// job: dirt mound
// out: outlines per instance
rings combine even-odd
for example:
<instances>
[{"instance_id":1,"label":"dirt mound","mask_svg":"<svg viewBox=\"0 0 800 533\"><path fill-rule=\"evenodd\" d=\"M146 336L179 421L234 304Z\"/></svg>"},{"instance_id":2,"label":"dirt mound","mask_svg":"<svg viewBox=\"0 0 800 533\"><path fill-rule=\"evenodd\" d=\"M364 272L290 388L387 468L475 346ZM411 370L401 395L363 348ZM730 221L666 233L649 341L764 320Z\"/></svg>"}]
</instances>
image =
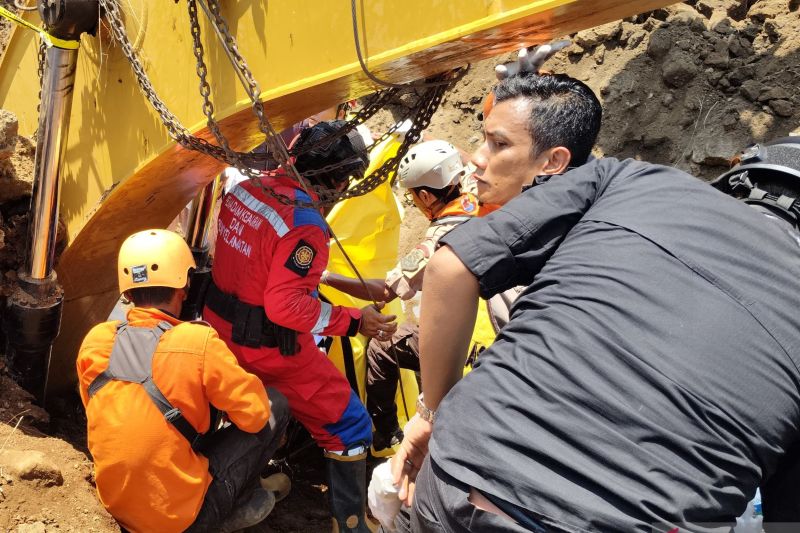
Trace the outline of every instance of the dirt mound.
<instances>
[{"instance_id":1,"label":"dirt mound","mask_svg":"<svg viewBox=\"0 0 800 533\"><path fill-rule=\"evenodd\" d=\"M800 127L800 97L796 90L800 82L800 2L787 0L696 0L585 31L572 36L573 44L544 65L548 70L565 73L587 83L601 99L604 111L603 124L595 153L622 158L632 157L677 167L707 179L719 174L730 158L747 144L785 135ZM476 64L460 85L449 93L427 132L432 137L446 139L471 152L483 141L478 115L483 97L496 81L493 70L498 59ZM378 122L391 122L387 112Z\"/></svg>"},{"instance_id":2,"label":"dirt mound","mask_svg":"<svg viewBox=\"0 0 800 533\"><path fill-rule=\"evenodd\" d=\"M84 426L70 421L66 413L57 413L52 423L48 413L33 403L33 397L14 383L8 374L4 364L0 361L0 531L27 533L51 531L98 532L119 531L114 521L101 506L94 493L92 464L86 455Z\"/></svg>"},{"instance_id":3,"label":"dirt mound","mask_svg":"<svg viewBox=\"0 0 800 533\"><path fill-rule=\"evenodd\" d=\"M748 144L773 139L800 129L800 42L800 3L796 0L694 0L573 34L573 43L546 63L545 69L575 77L590 86L603 103L603 125L594 151L595 155L640 159L679 168L703 179L712 179L728 166L729 160ZM516 53L475 64L460 84L448 93L425 136L444 139L472 153L482 142L482 125L479 119L483 99L495 82L494 65L515 59ZM426 222L416 210L409 209L401 237L401 252L421 240ZM372 122L378 132L403 115L403 105L381 112Z\"/></svg>"}]
</instances>

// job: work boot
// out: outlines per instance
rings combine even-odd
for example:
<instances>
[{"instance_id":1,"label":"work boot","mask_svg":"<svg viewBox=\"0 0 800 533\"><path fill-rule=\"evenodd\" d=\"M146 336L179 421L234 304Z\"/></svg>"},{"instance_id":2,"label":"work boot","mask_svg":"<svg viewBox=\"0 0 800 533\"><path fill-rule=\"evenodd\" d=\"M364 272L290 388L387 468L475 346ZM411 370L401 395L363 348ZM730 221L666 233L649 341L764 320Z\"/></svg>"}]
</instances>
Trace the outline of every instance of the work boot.
<instances>
[{"instance_id":1,"label":"work boot","mask_svg":"<svg viewBox=\"0 0 800 533\"><path fill-rule=\"evenodd\" d=\"M330 505L333 518L333 533L372 533L365 516L366 506L366 452L352 457L342 456L326 452L326 467L329 484Z\"/></svg>"},{"instance_id":2,"label":"work boot","mask_svg":"<svg viewBox=\"0 0 800 533\"><path fill-rule=\"evenodd\" d=\"M238 499L232 512L223 522L218 530L222 533L230 533L244 529L259 524L267 517L274 507L275 503L275 496L273 492L258 487L253 489L250 493Z\"/></svg>"},{"instance_id":3,"label":"work boot","mask_svg":"<svg viewBox=\"0 0 800 533\"><path fill-rule=\"evenodd\" d=\"M260 484L262 488L273 493L274 494L276 503L281 501L287 497L291 491L292 484L290 478L282 472L276 472L266 476L260 477Z\"/></svg>"}]
</instances>

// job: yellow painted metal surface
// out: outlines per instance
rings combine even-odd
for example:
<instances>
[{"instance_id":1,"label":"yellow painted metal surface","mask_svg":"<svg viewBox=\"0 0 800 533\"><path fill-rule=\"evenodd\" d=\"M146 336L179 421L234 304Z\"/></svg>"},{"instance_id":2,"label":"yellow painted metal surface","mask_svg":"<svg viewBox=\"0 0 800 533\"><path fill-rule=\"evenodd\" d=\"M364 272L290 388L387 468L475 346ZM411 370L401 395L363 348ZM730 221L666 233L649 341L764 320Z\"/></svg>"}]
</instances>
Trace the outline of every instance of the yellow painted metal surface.
<instances>
[{"instance_id":1,"label":"yellow painted metal surface","mask_svg":"<svg viewBox=\"0 0 800 533\"><path fill-rule=\"evenodd\" d=\"M54 351L51 382L58 385L71 373L75 351L90 325L107 317L116 293L113 263L120 241L129 234L146 227L167 225L193 195L221 169L221 163L175 145L140 92L123 54L109 37L109 29L101 27L97 37L83 36L63 179L61 213L68 226L70 245L59 262L58 273L66 295L64 325ZM358 0L360 40L371 71L391 82L406 82L459 66L671 3L664 0L400 0ZM278 129L342 101L368 94L376 89L361 71L356 58L349 0L223 0L224 15L261 87L267 111ZM191 130L209 139L201 109L185 1L126 0L122 3L128 30L155 88L170 109ZM206 20L202 24L211 89L218 117L234 148L248 149L261 141L247 98ZM17 29L0 63L0 106L18 114L21 134L32 134L37 122L36 36L31 32ZM35 12L26 16L38 23Z\"/></svg>"}]
</instances>

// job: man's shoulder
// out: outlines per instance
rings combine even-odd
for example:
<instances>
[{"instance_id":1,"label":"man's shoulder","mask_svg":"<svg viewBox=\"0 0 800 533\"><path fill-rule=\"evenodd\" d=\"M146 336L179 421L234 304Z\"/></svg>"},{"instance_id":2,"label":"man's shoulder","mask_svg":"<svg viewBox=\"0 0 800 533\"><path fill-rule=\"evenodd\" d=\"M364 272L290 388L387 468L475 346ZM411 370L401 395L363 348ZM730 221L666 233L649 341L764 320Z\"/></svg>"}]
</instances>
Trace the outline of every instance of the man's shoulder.
<instances>
[{"instance_id":1,"label":"man's shoulder","mask_svg":"<svg viewBox=\"0 0 800 533\"><path fill-rule=\"evenodd\" d=\"M215 330L207 323L200 321L194 321L190 322L182 322L172 327L169 335L164 336L165 343L161 348L171 351L191 352L200 355L204 353L210 337L216 335Z\"/></svg>"},{"instance_id":2,"label":"man's shoulder","mask_svg":"<svg viewBox=\"0 0 800 533\"><path fill-rule=\"evenodd\" d=\"M603 157L589 161L576 169L596 174L601 178L613 179L637 177L657 177L661 179L677 180L699 185L704 184L701 180L678 168L629 158L625 159L619 159L612 157ZM664 184L668 184L672 181L665 181Z\"/></svg>"},{"instance_id":3,"label":"man's shoulder","mask_svg":"<svg viewBox=\"0 0 800 533\"><path fill-rule=\"evenodd\" d=\"M307 206L294 206L292 214L292 223L294 227L311 226L318 227L324 231L328 228L324 218L319 210L313 207ZM312 199L306 192L299 190L295 190L294 197L298 202L311 203Z\"/></svg>"},{"instance_id":4,"label":"man's shoulder","mask_svg":"<svg viewBox=\"0 0 800 533\"><path fill-rule=\"evenodd\" d=\"M83 342L81 346L81 350L91 345L106 343L112 343L114 339L118 325L121 324L119 320L100 323L91 328L84 338Z\"/></svg>"},{"instance_id":5,"label":"man's shoulder","mask_svg":"<svg viewBox=\"0 0 800 533\"><path fill-rule=\"evenodd\" d=\"M81 369L106 361L110 358L116 336L116 330L121 321L108 321L96 325L90 330L84 338L78 351L76 362L78 369L80 379L84 379L81 373Z\"/></svg>"}]
</instances>

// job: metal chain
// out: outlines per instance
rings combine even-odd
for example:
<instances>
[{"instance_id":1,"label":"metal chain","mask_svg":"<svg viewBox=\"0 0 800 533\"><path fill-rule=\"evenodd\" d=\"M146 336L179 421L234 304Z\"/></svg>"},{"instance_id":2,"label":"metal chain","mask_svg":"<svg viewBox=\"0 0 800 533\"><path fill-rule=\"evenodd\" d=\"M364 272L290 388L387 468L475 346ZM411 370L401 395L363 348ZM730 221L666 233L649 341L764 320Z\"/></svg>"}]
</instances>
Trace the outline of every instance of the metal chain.
<instances>
[{"instance_id":1,"label":"metal chain","mask_svg":"<svg viewBox=\"0 0 800 533\"><path fill-rule=\"evenodd\" d=\"M37 102L37 116L40 116L42 94L44 70L46 59L46 51L47 47L44 40L40 40L38 49L37 62L38 60L37 71L39 86ZM33 137L38 137L38 121L37 123L37 130L34 132Z\"/></svg>"},{"instance_id":2,"label":"metal chain","mask_svg":"<svg viewBox=\"0 0 800 533\"><path fill-rule=\"evenodd\" d=\"M259 99L261 91L238 48L235 38L231 34L227 23L221 14L218 0L200 0L201 5L213 24L232 64L249 95L262 132L274 144L270 147L273 154L278 153L276 159L290 176L300 183L301 177L289 160L289 154L281 137L277 134L264 114L263 107ZM364 194L372 190L385 181L397 165L410 144L419 140L419 135L415 135L410 131L408 136L414 141L404 141L405 149L400 148L400 157L396 157L380 169L354 187L342 193L336 192L326 188L315 188L320 200L310 203L315 206L329 205L342 199ZM196 8L196 0L189 0L190 7L189 14L198 65L202 65L202 44L199 37L200 32ZM245 175L255 179L257 185L268 194L283 203L290 205L297 205L297 201L277 193L247 169L240 169ZM211 126L213 119L213 108L210 104L209 93L205 79L205 67L197 69L201 79L201 94L204 99L204 110ZM347 160L302 173L305 178L333 171L349 163ZM358 121L351 121L339 131L322 139L314 145L323 144L341 136L356 127ZM412 122L419 128L419 123L424 123L423 129L429 125L430 116ZM446 83L440 82L429 84L432 89L448 88ZM380 140L385 140L399 125L395 125L391 130L382 136ZM424 115L425 106L417 107L424 112L416 114ZM429 111L431 116L438 104ZM303 151L298 153L302 153L311 148L305 147ZM303 188L308 188L307 181Z\"/></svg>"},{"instance_id":3,"label":"metal chain","mask_svg":"<svg viewBox=\"0 0 800 533\"><path fill-rule=\"evenodd\" d=\"M203 49L197 12L197 0L187 0L191 28L204 113L210 130L219 144L215 145L204 139L191 134L169 110L154 89L128 38L120 16L118 0L99 0L105 12L114 37L120 45L123 53L130 63L141 90L160 117L170 136L184 148L208 155L238 169L258 183L265 192L283 204L317 208L370 192L386 180L395 171L402 157L410 146L420 139L422 130L427 127L447 88L458 79L460 69L432 78L431 83L418 98L418 105L405 116L412 116L412 126L406 134L396 156L386 161L381 167L342 194L320 186L314 188L320 199L312 202L298 201L276 192L260 178L264 174L253 167L262 166L266 157L272 157L295 179L301 179L288 158L302 154L321 144L330 142L352 130L392 102L396 101L406 88L391 88L377 93L368 99L362 108L337 132L321 140L313 146L304 146L302 150L289 152L267 118L260 100L260 89L229 30L216 0L208 0L210 16L215 27L221 34L237 73L244 78L246 91L253 101L253 110L259 121L259 127L266 138L270 154L243 153L232 150L215 119L210 87L207 81L208 71L203 59ZM303 173L306 178L341 168L342 162ZM369 146L371 148L386 140L400 125L396 124Z\"/></svg>"},{"instance_id":4,"label":"metal chain","mask_svg":"<svg viewBox=\"0 0 800 533\"><path fill-rule=\"evenodd\" d=\"M204 139L192 135L169 110L157 94L138 57L129 39L119 11L119 0L99 0L107 19L110 28L115 39L119 44L124 55L131 65L134 74L141 91L158 114L169 135L184 148L206 154L232 166L236 166L236 161L228 155L222 147L213 145ZM354 118L352 122L356 125L368 119L384 107L395 96L385 91L381 93L377 93L370 98L365 106ZM266 157L262 154L238 153L239 159L249 167L262 166Z\"/></svg>"},{"instance_id":5,"label":"metal chain","mask_svg":"<svg viewBox=\"0 0 800 533\"><path fill-rule=\"evenodd\" d=\"M207 79L208 71L203 59L204 51L201 39L201 32L197 12L196 0L187 0L187 5L190 23L190 27L193 43L193 50L196 60L196 72L199 79L199 90L203 101L202 110L207 119L207 125L225 154L227 160L233 160L233 166L238 168L249 177L254 178L260 175L258 171L243 164L242 160L238 153L232 150L227 139L222 133L218 123L214 117L214 106L211 100L211 89Z\"/></svg>"},{"instance_id":6,"label":"metal chain","mask_svg":"<svg viewBox=\"0 0 800 533\"><path fill-rule=\"evenodd\" d=\"M307 152L317 147L328 143L347 134L376 113L399 95L399 91L386 91L382 97L366 106L337 131L321 139L312 145L306 145L296 150L287 150L280 137L275 131L270 122L266 117L259 98L261 93L260 88L245 60L239 51L236 40L230 32L228 24L221 14L221 9L218 0L200 0L200 4L208 15L223 43L224 48L250 98L262 132L266 135L267 141L274 140L273 159L286 168L289 161L288 155L296 156ZM349 164L348 160L318 170L305 172L305 177L321 174ZM383 141L399 128L400 124L396 123L385 133L366 148L369 151ZM192 21L193 27L196 22ZM276 158L275 153L279 154Z\"/></svg>"},{"instance_id":7,"label":"metal chain","mask_svg":"<svg viewBox=\"0 0 800 533\"><path fill-rule=\"evenodd\" d=\"M230 32L228 24L221 15L219 3L215 0L201 1L201 5L209 7L206 12L211 19L218 34L222 37L225 50L228 54L236 71L243 83L251 100L254 113L258 119L260 131L266 136L267 147L273 158L282 165L288 164L290 156L286 147L281 138L265 115L263 105L260 99L261 91L259 86L241 53L239 52L237 42ZM193 30L197 28L199 33L199 25L195 10L194 14L190 13L190 20ZM296 170L292 168L289 174L296 174ZM198 58L198 67L202 61L202 58ZM299 180L299 175L294 177ZM192 4L196 0L190 0ZM196 40L196 46L200 43Z\"/></svg>"},{"instance_id":8,"label":"metal chain","mask_svg":"<svg viewBox=\"0 0 800 533\"><path fill-rule=\"evenodd\" d=\"M157 94L150 81L128 37L119 12L118 0L99 0L108 21L114 37L120 45L122 52L130 63L140 89L159 116L170 136L184 148L205 154L232 165L234 161L228 161L227 157L221 147L213 145L204 139L192 135L169 110Z\"/></svg>"}]
</instances>

